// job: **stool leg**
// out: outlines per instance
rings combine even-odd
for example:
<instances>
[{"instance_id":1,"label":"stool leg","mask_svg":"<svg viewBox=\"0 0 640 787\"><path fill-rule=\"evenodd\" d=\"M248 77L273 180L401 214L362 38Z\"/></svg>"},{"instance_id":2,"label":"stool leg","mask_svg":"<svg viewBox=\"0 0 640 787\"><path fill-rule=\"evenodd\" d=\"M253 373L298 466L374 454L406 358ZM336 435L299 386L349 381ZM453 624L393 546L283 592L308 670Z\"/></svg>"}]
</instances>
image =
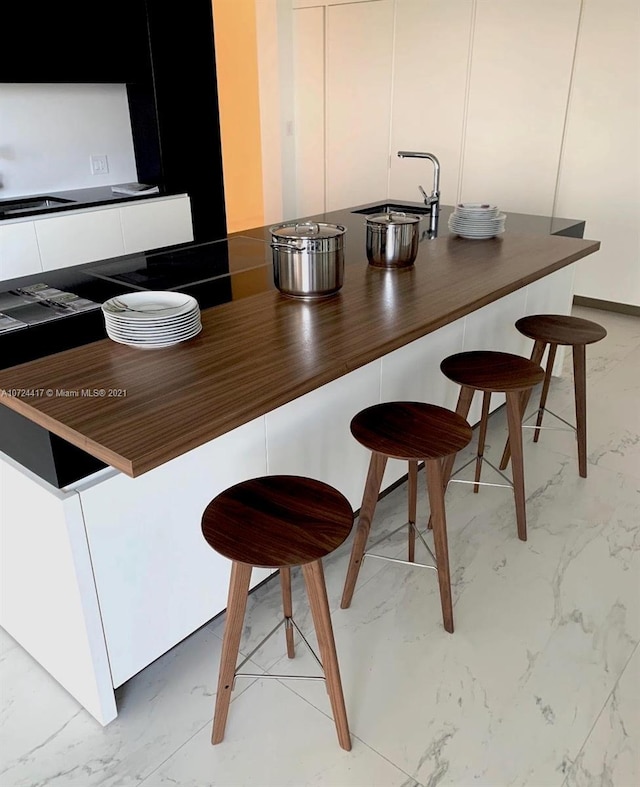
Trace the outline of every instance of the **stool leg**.
<instances>
[{"instance_id":1,"label":"stool leg","mask_svg":"<svg viewBox=\"0 0 640 787\"><path fill-rule=\"evenodd\" d=\"M530 360L536 364L540 364L546 347L546 342L536 339ZM507 438L500 463L499 468L502 470L506 469L511 456L511 451L509 438ZM521 393L521 399L520 408L522 417L523 417L533 389L527 389Z\"/></svg>"},{"instance_id":2,"label":"stool leg","mask_svg":"<svg viewBox=\"0 0 640 787\"><path fill-rule=\"evenodd\" d=\"M315 628L328 691L340 746L347 751L351 751L351 743L339 669L335 644L322 565L322 561L318 560L301 566L303 573Z\"/></svg>"},{"instance_id":3,"label":"stool leg","mask_svg":"<svg viewBox=\"0 0 640 787\"><path fill-rule=\"evenodd\" d=\"M291 621L293 613L292 608L291 581L291 572L289 567L280 567L280 576L283 600L283 606L285 621L285 631L287 651L288 658L295 658L294 639L294 633Z\"/></svg>"},{"instance_id":4,"label":"stool leg","mask_svg":"<svg viewBox=\"0 0 640 787\"><path fill-rule=\"evenodd\" d=\"M578 449L579 475L585 479L587 475L586 423L586 349L584 344L579 345L574 345L572 349L574 373L574 386L576 413L576 426Z\"/></svg>"},{"instance_id":5,"label":"stool leg","mask_svg":"<svg viewBox=\"0 0 640 787\"><path fill-rule=\"evenodd\" d=\"M553 343L549 345L549 352L543 385L536 422L536 427L534 431L533 442L538 442L540 434L540 427L542 423L545 408L556 354L557 344Z\"/></svg>"},{"instance_id":6,"label":"stool leg","mask_svg":"<svg viewBox=\"0 0 640 787\"><path fill-rule=\"evenodd\" d=\"M512 454L512 464L513 486L515 501L518 535L521 540L526 541L527 537L525 502L525 495L523 461L522 427L521 423L522 413L520 409L521 397L519 392L506 392L509 438Z\"/></svg>"},{"instance_id":7,"label":"stool leg","mask_svg":"<svg viewBox=\"0 0 640 787\"><path fill-rule=\"evenodd\" d=\"M429 500L432 514L432 521L437 568L444 628L451 634L454 630L450 578L444 497L444 491L441 459L432 459L425 462Z\"/></svg>"},{"instance_id":8,"label":"stool leg","mask_svg":"<svg viewBox=\"0 0 640 787\"><path fill-rule=\"evenodd\" d=\"M237 659L245 613L252 567L248 565L234 561L232 565L222 649L213 725L212 738L212 744L217 744L223 740L234 681Z\"/></svg>"},{"instance_id":9,"label":"stool leg","mask_svg":"<svg viewBox=\"0 0 640 787\"><path fill-rule=\"evenodd\" d=\"M456 409L456 413L466 419L468 415L475 392L475 389L464 386L462 386L460 390ZM442 463L442 473L443 489L445 492L452 472L457 454L452 454L445 457ZM432 529L432 518L430 514L428 525L428 529Z\"/></svg>"},{"instance_id":10,"label":"stool leg","mask_svg":"<svg viewBox=\"0 0 640 787\"><path fill-rule=\"evenodd\" d=\"M418 462L411 460L408 463L409 467L408 478L408 525L409 529L408 536L408 562L415 562L416 525L417 501L417 484Z\"/></svg>"},{"instance_id":11,"label":"stool leg","mask_svg":"<svg viewBox=\"0 0 640 787\"><path fill-rule=\"evenodd\" d=\"M474 492L476 494L479 490L479 483L481 476L482 462L484 451L489 413L491 396L491 392L485 390L483 397L482 411L477 454L476 462Z\"/></svg>"},{"instance_id":12,"label":"stool leg","mask_svg":"<svg viewBox=\"0 0 640 787\"><path fill-rule=\"evenodd\" d=\"M344 610L350 606L371 526L372 521L387 460L387 456L372 452L368 473L355 536L340 607Z\"/></svg>"}]
</instances>

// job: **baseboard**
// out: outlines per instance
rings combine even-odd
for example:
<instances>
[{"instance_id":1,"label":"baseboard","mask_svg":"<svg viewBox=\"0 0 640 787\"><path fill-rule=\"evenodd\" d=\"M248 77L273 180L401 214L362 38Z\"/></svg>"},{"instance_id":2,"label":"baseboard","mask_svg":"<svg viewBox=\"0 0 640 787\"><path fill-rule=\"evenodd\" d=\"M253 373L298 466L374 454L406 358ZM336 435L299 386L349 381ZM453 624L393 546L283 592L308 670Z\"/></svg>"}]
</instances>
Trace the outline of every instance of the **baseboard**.
<instances>
[{"instance_id":1,"label":"baseboard","mask_svg":"<svg viewBox=\"0 0 640 787\"><path fill-rule=\"evenodd\" d=\"M582 296L575 295L573 299L573 304L577 306L581 306L636 316L640 316L640 306L629 304L625 304L603 300Z\"/></svg>"}]
</instances>

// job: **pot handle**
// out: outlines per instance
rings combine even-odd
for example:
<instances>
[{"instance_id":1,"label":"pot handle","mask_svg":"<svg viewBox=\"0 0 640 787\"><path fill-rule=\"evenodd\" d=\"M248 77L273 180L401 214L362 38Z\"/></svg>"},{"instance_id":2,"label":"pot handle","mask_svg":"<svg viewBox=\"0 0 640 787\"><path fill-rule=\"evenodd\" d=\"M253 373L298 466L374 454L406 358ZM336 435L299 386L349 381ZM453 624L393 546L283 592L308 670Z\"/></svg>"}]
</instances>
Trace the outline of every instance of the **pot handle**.
<instances>
[{"instance_id":1,"label":"pot handle","mask_svg":"<svg viewBox=\"0 0 640 787\"><path fill-rule=\"evenodd\" d=\"M303 246L295 245L295 240L293 243L281 242L273 242L270 244L272 249L278 249L290 251L298 251L302 249Z\"/></svg>"}]
</instances>

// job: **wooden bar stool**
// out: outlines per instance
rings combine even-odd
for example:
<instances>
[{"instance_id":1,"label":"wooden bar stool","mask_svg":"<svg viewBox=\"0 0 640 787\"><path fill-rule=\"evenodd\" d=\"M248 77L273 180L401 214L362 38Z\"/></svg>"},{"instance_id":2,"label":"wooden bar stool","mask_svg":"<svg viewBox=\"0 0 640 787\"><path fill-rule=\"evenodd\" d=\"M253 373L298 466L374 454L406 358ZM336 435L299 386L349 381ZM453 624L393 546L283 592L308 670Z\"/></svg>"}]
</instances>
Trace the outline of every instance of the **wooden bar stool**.
<instances>
[{"instance_id":1,"label":"wooden bar stool","mask_svg":"<svg viewBox=\"0 0 640 787\"><path fill-rule=\"evenodd\" d=\"M476 390L483 391L483 399L475 473L474 492L479 491L482 463L486 462L493 466L484 456L484 452L491 394L499 392L505 393L506 397L509 436L513 450L512 482L505 478L513 489L515 501L518 537L525 542L527 538L521 421L522 417L521 400L522 393L530 390L543 380L544 372L537 363L517 355L493 351L473 351L455 354L441 361L441 369L444 375L461 386L456 411L462 417L466 419ZM451 454L443 463L443 481L445 489L451 477L456 456Z\"/></svg>"},{"instance_id":2,"label":"wooden bar stool","mask_svg":"<svg viewBox=\"0 0 640 787\"><path fill-rule=\"evenodd\" d=\"M211 742L217 744L223 740L231 696L236 676L286 679L286 675L249 675L238 671L257 648L236 668L252 567L279 568L283 595L284 619L279 625L285 625L287 652L290 659L294 656L293 628L299 631L292 616L290 567L301 565L320 651L320 659L316 659L323 669L340 745L345 750L351 750L351 744L321 559L344 542L353 525L353 510L343 495L327 484L303 477L282 475L262 477L242 482L222 492L209 503L202 517L202 533L212 548L232 561L230 584ZM261 646L279 627L278 625L257 647Z\"/></svg>"},{"instance_id":3,"label":"wooden bar stool","mask_svg":"<svg viewBox=\"0 0 640 787\"><path fill-rule=\"evenodd\" d=\"M362 561L366 555L389 561L437 569L444 627L450 633L454 632L442 473L442 458L460 450L470 442L472 435L471 427L463 418L441 407L420 402L390 402L372 406L358 413L351 422L351 431L356 440L372 452L356 533L353 545L341 603L342 609L350 606ZM409 465L408 486L409 527L408 562L365 552L386 464L389 458L407 460ZM422 539L416 528L417 486L418 464L421 460L425 462L428 493L432 515L436 566L414 563L416 533Z\"/></svg>"},{"instance_id":4,"label":"wooden bar stool","mask_svg":"<svg viewBox=\"0 0 640 787\"><path fill-rule=\"evenodd\" d=\"M548 412L576 432L578 452L579 476L587 478L586 421L586 345L600 341L607 335L605 328L595 322L568 315L531 315L517 320L515 326L520 333L535 341L531 357L531 361L540 364L548 344L549 350L543 386L537 412L533 441L538 442L540 431L542 423L544 412ZM555 358L558 345L571 346L574 372L574 392L576 416L576 423L575 427L545 407ZM507 467L511 454L510 442L507 440L500 465L501 470ZM523 394L521 407L524 414L531 394L530 390Z\"/></svg>"}]
</instances>

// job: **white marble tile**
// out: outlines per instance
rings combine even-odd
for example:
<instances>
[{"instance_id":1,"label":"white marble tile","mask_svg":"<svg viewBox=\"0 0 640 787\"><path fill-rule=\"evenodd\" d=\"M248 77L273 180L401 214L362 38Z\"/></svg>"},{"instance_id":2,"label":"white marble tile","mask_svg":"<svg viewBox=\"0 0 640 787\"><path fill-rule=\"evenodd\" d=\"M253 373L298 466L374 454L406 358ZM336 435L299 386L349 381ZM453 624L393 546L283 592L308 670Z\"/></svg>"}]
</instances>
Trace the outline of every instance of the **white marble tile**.
<instances>
[{"instance_id":1,"label":"white marble tile","mask_svg":"<svg viewBox=\"0 0 640 787\"><path fill-rule=\"evenodd\" d=\"M92 787L96 785L115 787L133 787L177 749L193 734L204 727L208 736L213 715L221 641L206 626L118 689L119 716L104 729L94 720L32 659L20 647L10 651L3 666L3 711L1 716L2 760L0 783L17 787ZM239 681L234 696L234 702L250 684L248 680Z\"/></svg>"},{"instance_id":2,"label":"white marble tile","mask_svg":"<svg viewBox=\"0 0 640 787\"><path fill-rule=\"evenodd\" d=\"M595 467L587 485L566 466L559 470L557 478L531 499L530 539L525 545L513 536L510 506L489 507L482 505L462 527L455 512L451 514L450 547L456 584L454 588L456 633L450 637L441 628L437 591L421 572L387 567L356 593L351 609L333 614L347 703L355 734L423 784L561 784L567 758L576 755L640 636L639 561L637 524L640 511L637 486L621 475ZM328 703L321 686L296 682L292 688L328 713ZM301 649L294 668L299 669L311 661ZM277 666L278 671L293 671L294 663L284 658Z\"/></svg>"},{"instance_id":3,"label":"white marble tile","mask_svg":"<svg viewBox=\"0 0 640 787\"><path fill-rule=\"evenodd\" d=\"M419 787L413 779L354 737L350 753L339 748L332 720L275 680L259 680L232 705L223 742L215 746L210 745L208 730L203 730L190 739L171 759L143 782L144 787L204 787L221 787L258 785L262 787L293 787L319 785L362 787Z\"/></svg>"},{"instance_id":4,"label":"white marble tile","mask_svg":"<svg viewBox=\"0 0 640 787\"><path fill-rule=\"evenodd\" d=\"M13 648L18 646L18 643L0 626L0 657L6 653Z\"/></svg>"},{"instance_id":5,"label":"white marble tile","mask_svg":"<svg viewBox=\"0 0 640 787\"><path fill-rule=\"evenodd\" d=\"M570 766L562 787L631 787L640 783L640 648L636 648L625 669L610 695L596 723L575 760Z\"/></svg>"}]
</instances>

